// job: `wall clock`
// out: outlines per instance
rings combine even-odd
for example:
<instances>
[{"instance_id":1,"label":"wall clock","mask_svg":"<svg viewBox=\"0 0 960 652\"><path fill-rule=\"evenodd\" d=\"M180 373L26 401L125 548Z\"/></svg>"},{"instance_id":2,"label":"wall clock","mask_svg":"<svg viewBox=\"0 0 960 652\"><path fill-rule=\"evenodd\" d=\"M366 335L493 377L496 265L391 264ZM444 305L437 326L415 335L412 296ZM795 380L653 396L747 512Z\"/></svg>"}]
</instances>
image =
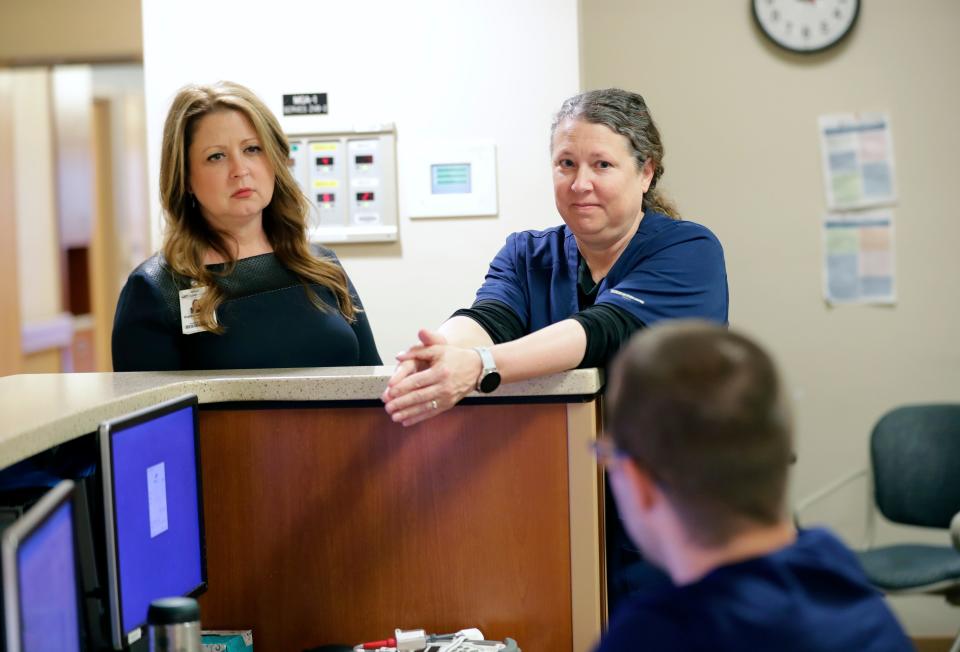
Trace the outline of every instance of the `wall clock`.
<instances>
[{"instance_id":1,"label":"wall clock","mask_svg":"<svg viewBox=\"0 0 960 652\"><path fill-rule=\"evenodd\" d=\"M790 51L800 53L811 53L823 51L835 45L851 32L859 15L860 0L751 0L753 16L762 32L775 44Z\"/></svg>"}]
</instances>

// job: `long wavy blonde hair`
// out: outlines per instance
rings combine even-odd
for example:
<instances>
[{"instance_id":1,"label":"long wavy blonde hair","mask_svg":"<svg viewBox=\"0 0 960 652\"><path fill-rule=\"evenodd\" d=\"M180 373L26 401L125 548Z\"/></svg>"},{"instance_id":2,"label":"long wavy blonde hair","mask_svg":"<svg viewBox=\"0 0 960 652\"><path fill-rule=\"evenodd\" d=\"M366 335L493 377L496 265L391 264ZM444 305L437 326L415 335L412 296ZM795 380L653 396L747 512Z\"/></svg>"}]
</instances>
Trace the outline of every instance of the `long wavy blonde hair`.
<instances>
[{"instance_id":1,"label":"long wavy blonde hair","mask_svg":"<svg viewBox=\"0 0 960 652\"><path fill-rule=\"evenodd\" d=\"M320 310L328 309L309 285L314 283L330 289L337 301L340 313L349 321L355 320L357 310L350 294L346 272L332 260L315 257L310 250L307 238L308 200L295 181L287 165L290 150L288 142L276 118L257 96L243 85L222 81L212 85L189 85L180 89L173 101L164 125L161 161L160 190L166 228L162 251L167 263L175 273L209 288L198 303L199 321L202 326L216 333L222 333L224 328L215 322L215 311L225 298L225 292L217 282L217 277L230 275L236 263L234 248L229 246L230 236L213 228L204 218L195 199L188 191L189 171L189 148L200 119L214 111L237 110L250 121L274 172L275 186L271 201L263 210L263 229L279 262L300 277L311 302ZM203 264L204 254L209 249L216 251L227 261L223 271L212 272Z\"/></svg>"}]
</instances>

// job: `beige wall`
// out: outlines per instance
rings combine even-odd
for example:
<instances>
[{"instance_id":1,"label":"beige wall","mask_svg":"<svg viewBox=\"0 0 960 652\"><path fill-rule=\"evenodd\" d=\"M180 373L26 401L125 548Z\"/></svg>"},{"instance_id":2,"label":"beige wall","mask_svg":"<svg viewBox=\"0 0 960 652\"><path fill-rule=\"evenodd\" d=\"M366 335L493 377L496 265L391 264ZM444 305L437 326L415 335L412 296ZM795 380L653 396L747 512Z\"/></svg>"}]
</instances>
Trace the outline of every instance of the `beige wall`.
<instances>
[{"instance_id":1,"label":"beige wall","mask_svg":"<svg viewBox=\"0 0 960 652\"><path fill-rule=\"evenodd\" d=\"M748 2L678 2L672 0L581 0L582 74L585 88L621 86L643 93L661 129L666 147L664 187L687 217L712 227L725 245L731 293L731 324L759 336L777 355L792 383L799 426L795 494L803 497L840 474L865 463L868 430L885 409L903 403L960 399L960 347L956 335L960 318L958 296L960 227L952 192L960 178L960 130L957 126L960 4L952 0L925 0L913 3L885 0L866 2L853 36L832 53L807 57L785 54L768 44L753 25ZM822 299L821 222L825 205L817 127L819 114L876 110L890 111L900 200L895 208L898 303L894 307L856 306L829 308ZM931 597L895 602L913 634L950 634L956 630L957 613ZM865 492L854 490L829 511L851 540L858 533ZM883 539L906 538L914 533L884 527Z\"/></svg>"},{"instance_id":2,"label":"beige wall","mask_svg":"<svg viewBox=\"0 0 960 652\"><path fill-rule=\"evenodd\" d=\"M69 0L3 0L0 12L0 66L22 64L64 62L89 62L109 60L133 61L140 60L142 56L141 2L134 0L84 0L80 2Z\"/></svg>"},{"instance_id":3,"label":"beige wall","mask_svg":"<svg viewBox=\"0 0 960 652\"><path fill-rule=\"evenodd\" d=\"M55 186L54 139L52 131L52 100L50 90L50 74L47 68L21 68L9 72L14 81L15 204L16 208L21 317L24 323L40 322L58 316L62 311L62 302Z\"/></svg>"}]
</instances>

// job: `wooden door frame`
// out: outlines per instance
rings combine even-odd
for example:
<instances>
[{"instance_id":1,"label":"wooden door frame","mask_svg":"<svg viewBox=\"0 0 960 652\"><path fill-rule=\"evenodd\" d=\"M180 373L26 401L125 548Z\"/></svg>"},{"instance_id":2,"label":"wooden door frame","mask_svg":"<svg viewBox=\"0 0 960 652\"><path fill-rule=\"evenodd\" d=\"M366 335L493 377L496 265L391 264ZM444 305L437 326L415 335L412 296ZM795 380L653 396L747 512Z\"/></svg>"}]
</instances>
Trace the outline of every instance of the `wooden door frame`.
<instances>
[{"instance_id":1,"label":"wooden door frame","mask_svg":"<svg viewBox=\"0 0 960 652\"><path fill-rule=\"evenodd\" d=\"M13 77L9 70L0 70L0 376L20 373L22 363L21 342L20 298L19 294L16 217L14 193L13 92Z\"/></svg>"}]
</instances>

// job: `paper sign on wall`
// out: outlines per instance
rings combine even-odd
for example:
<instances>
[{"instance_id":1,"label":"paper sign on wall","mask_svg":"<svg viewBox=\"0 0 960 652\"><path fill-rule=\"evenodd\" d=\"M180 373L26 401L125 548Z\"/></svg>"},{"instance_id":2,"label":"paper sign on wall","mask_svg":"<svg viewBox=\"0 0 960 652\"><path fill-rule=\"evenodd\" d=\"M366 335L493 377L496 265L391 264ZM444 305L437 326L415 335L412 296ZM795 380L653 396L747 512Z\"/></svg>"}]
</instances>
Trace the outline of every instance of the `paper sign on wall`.
<instances>
[{"instance_id":1,"label":"paper sign on wall","mask_svg":"<svg viewBox=\"0 0 960 652\"><path fill-rule=\"evenodd\" d=\"M823 225L824 255L824 298L831 303L875 303L890 304L895 302L894 239L893 214L891 210L882 211L847 213L831 213L825 217Z\"/></svg>"},{"instance_id":2,"label":"paper sign on wall","mask_svg":"<svg viewBox=\"0 0 960 652\"><path fill-rule=\"evenodd\" d=\"M883 113L866 113L862 114L838 114L821 116L819 120L825 187L828 207L833 210L874 207L891 204L897 199L894 184L894 160L889 117Z\"/></svg>"}]
</instances>

